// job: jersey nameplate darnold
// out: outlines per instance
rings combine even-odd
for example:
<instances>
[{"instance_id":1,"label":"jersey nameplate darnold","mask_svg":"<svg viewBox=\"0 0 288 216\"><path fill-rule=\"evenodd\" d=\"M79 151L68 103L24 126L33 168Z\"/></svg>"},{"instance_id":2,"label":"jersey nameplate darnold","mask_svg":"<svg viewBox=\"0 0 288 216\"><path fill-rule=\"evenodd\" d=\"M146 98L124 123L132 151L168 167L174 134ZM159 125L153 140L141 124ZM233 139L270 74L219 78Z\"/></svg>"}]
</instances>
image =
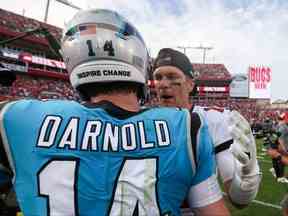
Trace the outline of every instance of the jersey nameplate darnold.
<instances>
[{"instance_id":1,"label":"jersey nameplate darnold","mask_svg":"<svg viewBox=\"0 0 288 216\"><path fill-rule=\"evenodd\" d=\"M132 151L138 148L145 149L170 146L171 142L168 125L166 121L162 120L154 120L154 129L157 139L155 140L147 140L145 124L142 120L136 123L127 123L120 126L119 125L115 125L109 122L103 122L100 120L91 120L87 121L83 132L79 132L79 117L72 117L66 125L62 125L62 117L50 115L45 117L39 131L39 134L36 147L47 148L55 147L62 149L67 148L71 150L96 151L111 152L117 152L121 150L126 151ZM58 140L55 139L60 127L65 127L64 131ZM102 140L101 148L99 144L99 140ZM80 146L77 145L79 138L80 140Z\"/></svg>"}]
</instances>

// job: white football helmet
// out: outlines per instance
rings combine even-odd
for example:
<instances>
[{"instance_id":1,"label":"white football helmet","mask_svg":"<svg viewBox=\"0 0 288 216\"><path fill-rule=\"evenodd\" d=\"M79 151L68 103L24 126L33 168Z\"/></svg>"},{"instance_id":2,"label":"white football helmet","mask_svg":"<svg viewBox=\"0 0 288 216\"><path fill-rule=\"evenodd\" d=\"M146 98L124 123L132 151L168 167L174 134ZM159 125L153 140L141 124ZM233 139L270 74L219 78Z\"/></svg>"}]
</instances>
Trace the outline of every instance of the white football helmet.
<instances>
[{"instance_id":1,"label":"white football helmet","mask_svg":"<svg viewBox=\"0 0 288 216\"><path fill-rule=\"evenodd\" d=\"M146 46L141 36L135 27L131 24L123 17L116 12L102 9L95 9L93 10L86 10L78 12L67 25L63 32L63 37L61 43L61 52L67 68L72 86L85 98L85 92L83 87L89 86L91 84L96 84L96 89L98 83L128 82L132 82L139 85L141 89L141 96L145 97L148 62L149 58Z\"/></svg>"}]
</instances>

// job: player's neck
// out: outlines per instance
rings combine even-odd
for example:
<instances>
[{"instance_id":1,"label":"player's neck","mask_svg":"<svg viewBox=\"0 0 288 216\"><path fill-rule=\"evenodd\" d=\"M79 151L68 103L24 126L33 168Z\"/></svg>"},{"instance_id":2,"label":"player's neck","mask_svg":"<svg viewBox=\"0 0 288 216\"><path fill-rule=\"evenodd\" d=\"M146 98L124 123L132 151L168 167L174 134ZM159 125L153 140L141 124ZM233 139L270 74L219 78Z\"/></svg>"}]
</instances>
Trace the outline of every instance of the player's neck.
<instances>
[{"instance_id":1,"label":"player's neck","mask_svg":"<svg viewBox=\"0 0 288 216\"><path fill-rule=\"evenodd\" d=\"M193 103L188 103L186 107L186 108L190 110L193 106Z\"/></svg>"},{"instance_id":2,"label":"player's neck","mask_svg":"<svg viewBox=\"0 0 288 216\"><path fill-rule=\"evenodd\" d=\"M191 100L187 94L187 97L186 97L182 99L182 103L181 107L184 108L189 109L190 110L192 106L192 104Z\"/></svg>"},{"instance_id":3,"label":"player's neck","mask_svg":"<svg viewBox=\"0 0 288 216\"><path fill-rule=\"evenodd\" d=\"M181 107L185 108L190 110L192 107L192 102L191 104L189 100L187 100Z\"/></svg>"},{"instance_id":4,"label":"player's neck","mask_svg":"<svg viewBox=\"0 0 288 216\"><path fill-rule=\"evenodd\" d=\"M90 101L92 103L97 103L101 101L109 101L116 105L117 106L121 107L121 108L129 111L136 112L140 110L140 105L139 107L138 99L136 95L132 93L114 93L116 94L99 95L95 97L92 97Z\"/></svg>"}]
</instances>

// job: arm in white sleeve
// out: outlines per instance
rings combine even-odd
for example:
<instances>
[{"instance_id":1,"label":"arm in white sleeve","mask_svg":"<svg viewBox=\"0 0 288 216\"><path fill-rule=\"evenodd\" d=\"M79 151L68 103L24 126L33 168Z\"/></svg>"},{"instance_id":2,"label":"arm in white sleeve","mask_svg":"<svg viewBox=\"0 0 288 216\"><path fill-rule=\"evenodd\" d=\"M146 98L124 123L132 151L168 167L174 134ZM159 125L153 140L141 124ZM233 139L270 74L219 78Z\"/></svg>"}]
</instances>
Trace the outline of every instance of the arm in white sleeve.
<instances>
[{"instance_id":1,"label":"arm in white sleeve","mask_svg":"<svg viewBox=\"0 0 288 216\"><path fill-rule=\"evenodd\" d=\"M207 179L198 184L191 187L189 191L188 197L188 201L190 208L197 208L209 205L221 199L222 197L222 193L218 183L216 175L212 175Z\"/></svg>"},{"instance_id":2,"label":"arm in white sleeve","mask_svg":"<svg viewBox=\"0 0 288 216\"><path fill-rule=\"evenodd\" d=\"M207 125L203 117L199 114L192 113L191 118L195 122L198 118L198 122L201 118L201 123L196 135L192 135L197 137L197 142L195 146L196 150L196 171L192 179L191 186L188 197L189 204L190 208L196 208L205 207L216 202L222 198L222 194L216 178L216 162L215 158L214 149Z\"/></svg>"},{"instance_id":3,"label":"arm in white sleeve","mask_svg":"<svg viewBox=\"0 0 288 216\"><path fill-rule=\"evenodd\" d=\"M228 150L222 151L216 154L216 160L218 171L218 172L223 183L233 179L234 173L235 171L234 166L235 168L234 161L235 159L230 149L226 149Z\"/></svg>"}]
</instances>

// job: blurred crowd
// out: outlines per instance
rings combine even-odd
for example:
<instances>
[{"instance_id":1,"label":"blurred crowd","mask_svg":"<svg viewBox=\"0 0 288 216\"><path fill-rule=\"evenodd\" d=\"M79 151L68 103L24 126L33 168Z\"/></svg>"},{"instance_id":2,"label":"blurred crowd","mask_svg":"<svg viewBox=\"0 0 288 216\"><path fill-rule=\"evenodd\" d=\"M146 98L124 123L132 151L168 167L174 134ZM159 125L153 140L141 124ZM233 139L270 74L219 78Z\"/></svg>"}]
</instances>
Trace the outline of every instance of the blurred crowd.
<instances>
[{"instance_id":1,"label":"blurred crowd","mask_svg":"<svg viewBox=\"0 0 288 216\"><path fill-rule=\"evenodd\" d=\"M192 100L194 105L205 106L214 106L226 108L230 110L236 110L240 112L250 123L251 125L256 123L258 124L262 124L266 119L270 119L273 122L277 122L278 117L280 113L288 111L285 109L272 109L268 106L264 106L261 104L257 104L257 100L253 99L249 99L245 98L241 99L237 98L229 98L229 97L225 99L221 98L222 99L216 98L198 98L197 96L190 99ZM156 99L155 94L152 94L146 104L146 106L154 106L158 104L157 97Z\"/></svg>"},{"instance_id":2,"label":"blurred crowd","mask_svg":"<svg viewBox=\"0 0 288 216\"><path fill-rule=\"evenodd\" d=\"M41 77L38 78L29 76L17 76L17 78L11 87L7 87L3 86L0 87L0 95L12 98L23 98L50 99L60 99L75 100L79 101L80 99L76 92L72 89L68 81L52 79L44 79Z\"/></svg>"},{"instance_id":3,"label":"blurred crowd","mask_svg":"<svg viewBox=\"0 0 288 216\"><path fill-rule=\"evenodd\" d=\"M24 32L26 31L33 30L39 27L40 23L40 22L34 19L26 17L16 14L10 12L2 9L0 7L0 17L1 15L0 24L2 26L4 26L14 32ZM57 39L61 38L62 30L62 29L56 27L48 24L46 23L41 22L41 26L47 28ZM41 34L35 34L34 36L40 38L45 37Z\"/></svg>"}]
</instances>

